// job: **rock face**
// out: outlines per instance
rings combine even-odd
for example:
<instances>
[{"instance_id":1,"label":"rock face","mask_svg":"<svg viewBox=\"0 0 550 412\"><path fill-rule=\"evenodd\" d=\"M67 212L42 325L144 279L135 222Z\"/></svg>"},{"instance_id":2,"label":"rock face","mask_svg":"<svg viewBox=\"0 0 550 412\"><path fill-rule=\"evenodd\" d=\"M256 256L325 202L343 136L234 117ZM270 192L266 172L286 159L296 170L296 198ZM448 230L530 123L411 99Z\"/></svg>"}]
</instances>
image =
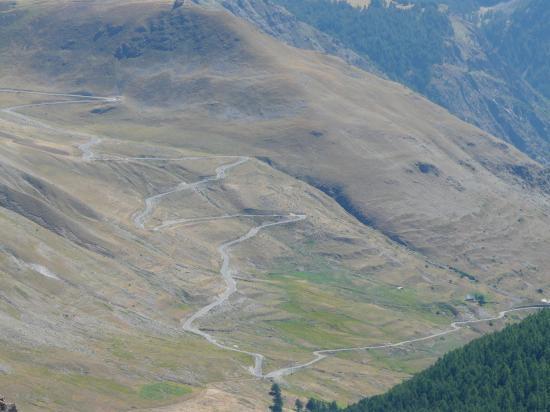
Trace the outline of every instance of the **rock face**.
<instances>
[{"instance_id":1,"label":"rock face","mask_svg":"<svg viewBox=\"0 0 550 412\"><path fill-rule=\"evenodd\" d=\"M462 16L455 14L450 17L453 28L453 37L448 40L458 52L441 64L433 66L430 84L424 94L433 101L445 107L455 115L509 142L538 161L546 164L550 164L550 141L548 137L550 122L548 96L544 96L542 82L533 85L524 75L529 69L520 72L521 68L501 54L488 37L484 25L489 25L478 20L470 15ZM505 28L493 27L493 30L505 37Z\"/></svg>"},{"instance_id":2,"label":"rock face","mask_svg":"<svg viewBox=\"0 0 550 412\"><path fill-rule=\"evenodd\" d=\"M184 4L184 0L175 0L173 6L172 10L173 9L174 10L178 8L183 6Z\"/></svg>"},{"instance_id":3,"label":"rock face","mask_svg":"<svg viewBox=\"0 0 550 412\"><path fill-rule=\"evenodd\" d=\"M16 408L15 404L11 404L6 402L4 398L0 394L0 411L3 412L17 412L17 408Z\"/></svg>"}]
</instances>

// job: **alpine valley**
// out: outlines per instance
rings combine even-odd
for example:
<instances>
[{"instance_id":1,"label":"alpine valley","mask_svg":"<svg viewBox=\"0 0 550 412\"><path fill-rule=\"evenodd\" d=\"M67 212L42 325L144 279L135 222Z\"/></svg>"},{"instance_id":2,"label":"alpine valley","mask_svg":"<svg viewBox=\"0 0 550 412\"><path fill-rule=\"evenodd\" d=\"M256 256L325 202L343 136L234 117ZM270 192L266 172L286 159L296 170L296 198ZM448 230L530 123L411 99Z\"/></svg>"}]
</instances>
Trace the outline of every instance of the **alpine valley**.
<instances>
[{"instance_id":1,"label":"alpine valley","mask_svg":"<svg viewBox=\"0 0 550 412\"><path fill-rule=\"evenodd\" d=\"M536 311L550 300L550 224L548 3L544 1L481 1L345 3L307 0L19 0L0 2L0 392L21 411L138 411L145 412L266 411L271 402L268 392L274 381L284 388L285 406L312 397L348 404L386 391L433 364L446 353Z\"/></svg>"}]
</instances>

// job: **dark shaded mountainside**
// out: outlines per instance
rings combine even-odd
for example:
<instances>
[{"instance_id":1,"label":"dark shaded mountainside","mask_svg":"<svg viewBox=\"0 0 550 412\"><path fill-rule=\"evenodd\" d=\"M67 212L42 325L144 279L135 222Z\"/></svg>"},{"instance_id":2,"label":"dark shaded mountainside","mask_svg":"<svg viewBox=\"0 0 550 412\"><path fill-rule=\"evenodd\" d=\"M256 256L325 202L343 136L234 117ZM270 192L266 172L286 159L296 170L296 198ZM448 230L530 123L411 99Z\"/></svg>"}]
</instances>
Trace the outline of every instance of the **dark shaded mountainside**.
<instances>
[{"instance_id":1,"label":"dark shaded mountainside","mask_svg":"<svg viewBox=\"0 0 550 412\"><path fill-rule=\"evenodd\" d=\"M147 1L129 4L105 1L90 2L36 3L36 7L16 7L3 12L0 30L1 72L4 85L62 90L85 90L104 95L124 94L124 107L80 113L75 122L90 122L101 132L111 133L109 125L117 122L117 131L123 138L145 140L166 146L189 147L206 152L254 156L325 191L363 223L441 265L454 267L458 274L490 282L491 286L531 291L546 287L550 243L549 172L509 145L460 120L401 85L354 68L328 56L294 49L262 34L226 11L187 2L174 10L170 1ZM21 208L10 179L2 196L4 207ZM102 243L76 226L69 229L90 247ZM20 213L34 214L30 208Z\"/></svg>"},{"instance_id":2,"label":"dark shaded mountainside","mask_svg":"<svg viewBox=\"0 0 550 412\"><path fill-rule=\"evenodd\" d=\"M512 144L532 157L546 164L550 161L550 35L548 23L550 19L550 4L544 0L473 0L469 1L439 0L416 0L405 2L373 0L367 9L353 7L345 1L317 0L226 0L217 2L236 15L246 18L268 33L297 47L303 47L335 54L360 67L379 73L404 84L446 108L455 115ZM194 0L200 3L212 3L212 0ZM320 33L326 37L319 43Z\"/></svg>"},{"instance_id":3,"label":"dark shaded mountainside","mask_svg":"<svg viewBox=\"0 0 550 412\"><path fill-rule=\"evenodd\" d=\"M544 310L502 331L478 339L461 348L447 354L431 367L392 389L386 394L365 399L354 405L341 409L332 404L310 399L306 409L311 412L379 412L490 411L523 412L546 411L550 410L550 351L548 343L550 339L550 310Z\"/></svg>"}]
</instances>

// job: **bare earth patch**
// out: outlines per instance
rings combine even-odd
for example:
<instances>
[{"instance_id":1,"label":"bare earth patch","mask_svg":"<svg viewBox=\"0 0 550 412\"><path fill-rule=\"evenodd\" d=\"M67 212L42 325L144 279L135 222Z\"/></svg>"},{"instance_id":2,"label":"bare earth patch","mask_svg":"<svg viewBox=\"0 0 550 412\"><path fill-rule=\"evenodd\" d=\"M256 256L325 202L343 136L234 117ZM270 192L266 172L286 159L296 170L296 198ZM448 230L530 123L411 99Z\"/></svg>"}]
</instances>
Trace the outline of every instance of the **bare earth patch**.
<instances>
[{"instance_id":1,"label":"bare earth patch","mask_svg":"<svg viewBox=\"0 0 550 412\"><path fill-rule=\"evenodd\" d=\"M203 412L232 412L236 411L249 412L264 411L265 409L252 400L235 396L229 393L216 389L207 389L196 396L184 402L164 407L152 409L142 410L142 412L184 412L188 411Z\"/></svg>"}]
</instances>

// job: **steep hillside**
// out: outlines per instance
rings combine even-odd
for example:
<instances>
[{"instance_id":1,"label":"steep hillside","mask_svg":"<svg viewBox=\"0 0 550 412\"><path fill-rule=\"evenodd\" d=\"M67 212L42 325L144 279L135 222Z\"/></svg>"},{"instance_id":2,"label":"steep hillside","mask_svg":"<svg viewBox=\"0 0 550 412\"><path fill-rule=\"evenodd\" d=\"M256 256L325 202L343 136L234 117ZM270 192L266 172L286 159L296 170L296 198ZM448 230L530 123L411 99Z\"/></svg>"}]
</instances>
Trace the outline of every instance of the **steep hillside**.
<instances>
[{"instance_id":1,"label":"steep hillside","mask_svg":"<svg viewBox=\"0 0 550 412\"><path fill-rule=\"evenodd\" d=\"M257 26L264 32L292 46L313 50L338 56L349 63L370 71L381 73L367 57L361 56L334 38L315 28L302 22L284 8L270 1L259 0L228 0L221 2L214 0L194 0L194 3L214 8L221 6L235 15Z\"/></svg>"},{"instance_id":2,"label":"steep hillside","mask_svg":"<svg viewBox=\"0 0 550 412\"><path fill-rule=\"evenodd\" d=\"M0 30L0 220L3 236L0 252L0 384L4 393L26 411L152 410L172 403L169 410L210 410L217 405L245 411L265 410L266 378L285 378L292 391L351 401L364 394L377 394L426 366L444 352L503 324L500 320L457 331L448 329L455 319L485 318L513 305L539 301L547 293L550 237L548 178L542 167L509 145L465 123L405 87L344 64L343 60L286 46L226 11L187 2L175 9L169 1L20 1L3 8ZM402 351L390 349L374 357L356 348L388 342L416 342ZM464 299L469 295L485 296L486 306Z\"/></svg>"},{"instance_id":3,"label":"steep hillside","mask_svg":"<svg viewBox=\"0 0 550 412\"><path fill-rule=\"evenodd\" d=\"M71 4L71 20L66 20L67 11L35 17L31 13L12 24L4 39L5 56L33 68L26 79L46 77L67 90L81 89L124 94L127 104L124 110L113 110L103 115L79 112L77 118L108 134L113 121L123 137L216 152L229 150L263 158L268 163L325 191L361 221L437 261L497 284L524 275L543 281L548 249L548 174L544 169L507 145L462 122L404 88L315 54L298 52L261 35L226 13L186 5L172 12L165 4L159 13L151 2L136 6L129 12L121 5L111 9L103 2L91 5ZM22 83L20 72L14 73L11 65L3 65L6 80L13 84ZM66 46L67 38L77 46Z\"/></svg>"},{"instance_id":4,"label":"steep hillside","mask_svg":"<svg viewBox=\"0 0 550 412\"><path fill-rule=\"evenodd\" d=\"M548 79L550 52L547 47L549 36L547 23L550 8L545 0L497 1L448 1L428 0L404 2L376 0L365 9L361 8L366 2L342 2L323 0L257 0L253 3L256 8L275 10L282 5L302 22L319 30L362 57L370 60L377 69L385 75L410 87L450 110L455 115L508 142L545 164L549 163L550 143L548 139L550 129ZM243 8L238 14L247 13Z\"/></svg>"},{"instance_id":5,"label":"steep hillside","mask_svg":"<svg viewBox=\"0 0 550 412\"><path fill-rule=\"evenodd\" d=\"M480 7L478 12L480 24L490 43L495 47L495 51L506 63L508 67L515 67L518 73L522 73L522 78L534 89L547 99L550 99L550 66L547 61L550 56L550 48L547 43L550 38L550 30L546 23L550 17L550 8L547 3L541 0L521 1L496 2L492 7Z\"/></svg>"}]
</instances>

